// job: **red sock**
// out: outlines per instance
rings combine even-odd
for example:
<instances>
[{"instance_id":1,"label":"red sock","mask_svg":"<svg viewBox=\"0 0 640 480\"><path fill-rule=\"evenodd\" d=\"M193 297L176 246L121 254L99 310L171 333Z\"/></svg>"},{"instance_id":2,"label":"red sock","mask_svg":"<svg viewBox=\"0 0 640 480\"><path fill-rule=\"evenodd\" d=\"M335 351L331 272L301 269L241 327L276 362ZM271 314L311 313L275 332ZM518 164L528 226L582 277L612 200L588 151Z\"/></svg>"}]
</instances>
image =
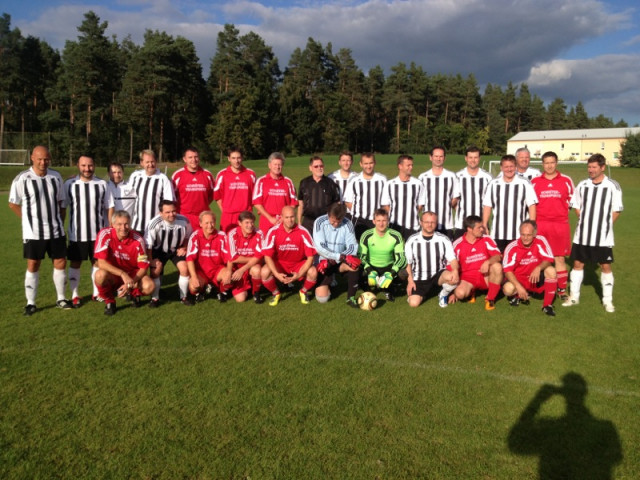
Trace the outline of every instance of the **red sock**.
<instances>
[{"instance_id":1,"label":"red sock","mask_svg":"<svg viewBox=\"0 0 640 480\"><path fill-rule=\"evenodd\" d=\"M272 276L271 278L267 280L262 282L266 289L270 291L274 296L280 293L279 292L279 291L275 280Z\"/></svg>"},{"instance_id":2,"label":"red sock","mask_svg":"<svg viewBox=\"0 0 640 480\"><path fill-rule=\"evenodd\" d=\"M105 303L114 303L115 301L115 296L114 298L113 290L111 286L103 287L105 286L97 286L98 291L101 298L102 297L105 301Z\"/></svg>"},{"instance_id":3,"label":"red sock","mask_svg":"<svg viewBox=\"0 0 640 480\"><path fill-rule=\"evenodd\" d=\"M486 300L494 301L496 298L500 290L500 285L495 283L490 282L489 285L488 292L486 298Z\"/></svg>"},{"instance_id":4,"label":"red sock","mask_svg":"<svg viewBox=\"0 0 640 480\"><path fill-rule=\"evenodd\" d=\"M557 278L558 288L562 290L566 290L568 281L568 273L565 269L564 271L557 271Z\"/></svg>"},{"instance_id":5,"label":"red sock","mask_svg":"<svg viewBox=\"0 0 640 480\"><path fill-rule=\"evenodd\" d=\"M314 286L316 282L308 280L309 279L305 277L305 280L303 286L301 290L304 293L306 293L311 290Z\"/></svg>"},{"instance_id":6,"label":"red sock","mask_svg":"<svg viewBox=\"0 0 640 480\"><path fill-rule=\"evenodd\" d=\"M253 278L252 276L251 280L252 288L252 293L255 294L259 292L262 285L262 281L261 278Z\"/></svg>"},{"instance_id":7,"label":"red sock","mask_svg":"<svg viewBox=\"0 0 640 480\"><path fill-rule=\"evenodd\" d=\"M543 308L552 304L555 297L558 283L556 279L545 279L544 286L544 291Z\"/></svg>"}]
</instances>

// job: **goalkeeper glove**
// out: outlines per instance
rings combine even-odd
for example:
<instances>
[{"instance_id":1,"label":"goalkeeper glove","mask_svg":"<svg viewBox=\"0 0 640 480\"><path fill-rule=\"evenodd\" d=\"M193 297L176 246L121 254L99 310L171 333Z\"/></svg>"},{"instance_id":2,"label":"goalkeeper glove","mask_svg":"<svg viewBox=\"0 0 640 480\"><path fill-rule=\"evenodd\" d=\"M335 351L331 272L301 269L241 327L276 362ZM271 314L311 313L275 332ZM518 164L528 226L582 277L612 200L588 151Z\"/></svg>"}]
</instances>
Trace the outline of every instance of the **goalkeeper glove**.
<instances>
[{"instance_id":1,"label":"goalkeeper glove","mask_svg":"<svg viewBox=\"0 0 640 480\"><path fill-rule=\"evenodd\" d=\"M373 271L369 273L367 278L368 280L368 285L371 287L375 287L376 285L377 276L375 271Z\"/></svg>"},{"instance_id":2,"label":"goalkeeper glove","mask_svg":"<svg viewBox=\"0 0 640 480\"><path fill-rule=\"evenodd\" d=\"M387 289L391 284L393 280L393 275L389 272L385 272L384 276L380 277L379 287L382 289Z\"/></svg>"},{"instance_id":3,"label":"goalkeeper glove","mask_svg":"<svg viewBox=\"0 0 640 480\"><path fill-rule=\"evenodd\" d=\"M329 265L328 262L328 260L324 259L318 263L316 268L319 273L324 274L326 271Z\"/></svg>"},{"instance_id":4,"label":"goalkeeper glove","mask_svg":"<svg viewBox=\"0 0 640 480\"><path fill-rule=\"evenodd\" d=\"M348 254L345 258L344 263L351 268L355 270L357 270L361 264L361 260L357 257L349 255Z\"/></svg>"}]
</instances>

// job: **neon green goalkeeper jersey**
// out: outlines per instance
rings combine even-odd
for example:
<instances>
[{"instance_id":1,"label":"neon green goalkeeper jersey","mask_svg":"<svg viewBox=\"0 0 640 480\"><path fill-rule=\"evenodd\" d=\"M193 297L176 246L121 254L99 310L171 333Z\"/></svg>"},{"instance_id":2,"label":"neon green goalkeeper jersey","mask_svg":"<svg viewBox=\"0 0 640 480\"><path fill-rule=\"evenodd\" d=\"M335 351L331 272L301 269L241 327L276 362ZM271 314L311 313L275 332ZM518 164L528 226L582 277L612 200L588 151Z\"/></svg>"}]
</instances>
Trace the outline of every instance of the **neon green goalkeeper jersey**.
<instances>
[{"instance_id":1,"label":"neon green goalkeeper jersey","mask_svg":"<svg viewBox=\"0 0 640 480\"><path fill-rule=\"evenodd\" d=\"M366 231L362 234L360 241L360 255L365 271L371 267L376 267L381 268L392 264L392 270L396 273L406 266L406 260L404 252L404 241L400 233L392 229L388 229L382 237L379 236L374 228Z\"/></svg>"}]
</instances>

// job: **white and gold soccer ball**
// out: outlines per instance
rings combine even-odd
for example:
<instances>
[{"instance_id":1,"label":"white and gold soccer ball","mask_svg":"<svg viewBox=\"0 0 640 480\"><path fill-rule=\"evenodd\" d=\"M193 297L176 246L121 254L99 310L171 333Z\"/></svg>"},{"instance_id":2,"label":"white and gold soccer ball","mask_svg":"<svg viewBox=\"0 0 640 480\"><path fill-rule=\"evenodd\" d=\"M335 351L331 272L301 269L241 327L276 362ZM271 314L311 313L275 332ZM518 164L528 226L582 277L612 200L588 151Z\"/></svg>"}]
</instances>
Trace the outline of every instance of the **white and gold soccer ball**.
<instances>
[{"instance_id":1,"label":"white and gold soccer ball","mask_svg":"<svg viewBox=\"0 0 640 480\"><path fill-rule=\"evenodd\" d=\"M359 296L357 301L361 309L366 311L370 311L376 308L377 304L377 299L375 294L371 292L364 292Z\"/></svg>"}]
</instances>

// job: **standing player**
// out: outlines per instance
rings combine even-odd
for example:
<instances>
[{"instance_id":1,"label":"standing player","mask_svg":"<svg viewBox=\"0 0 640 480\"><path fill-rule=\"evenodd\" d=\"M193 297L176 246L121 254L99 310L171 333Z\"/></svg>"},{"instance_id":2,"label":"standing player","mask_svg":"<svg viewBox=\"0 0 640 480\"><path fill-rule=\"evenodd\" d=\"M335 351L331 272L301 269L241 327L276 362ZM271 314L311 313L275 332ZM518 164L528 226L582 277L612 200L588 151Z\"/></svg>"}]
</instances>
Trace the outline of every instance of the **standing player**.
<instances>
[{"instance_id":1,"label":"standing player","mask_svg":"<svg viewBox=\"0 0 640 480\"><path fill-rule=\"evenodd\" d=\"M365 230L370 229L374 227L373 221L375 212L380 206L383 188L387 180L386 176L375 172L376 159L374 153L364 153L361 155L360 166L362 171L348 183L344 197L344 201L351 215L357 240L360 239Z\"/></svg>"},{"instance_id":2,"label":"standing player","mask_svg":"<svg viewBox=\"0 0 640 480\"><path fill-rule=\"evenodd\" d=\"M389 228L389 214L385 209L380 208L375 211L374 218L374 228L366 231L362 234L359 245L359 252L364 272L367 276L367 283L370 288L377 287L383 291L387 300L393 302L395 298L392 287L394 280L401 274L406 264L404 240L399 232Z\"/></svg>"},{"instance_id":3,"label":"standing player","mask_svg":"<svg viewBox=\"0 0 640 480\"><path fill-rule=\"evenodd\" d=\"M483 198L483 211L482 218L485 231L489 232L489 221L493 213L491 235L502 253L508 244L518 237L518 227L526 219L536 220L536 205L538 201L532 186L530 182L516 175L515 159L514 155L504 155L501 160L502 177L492 180L488 185Z\"/></svg>"},{"instance_id":4,"label":"standing player","mask_svg":"<svg viewBox=\"0 0 640 480\"><path fill-rule=\"evenodd\" d=\"M219 172L216 177L215 183L214 197L221 211L220 230L227 232L238 226L238 220L240 212L248 211L252 211L252 198L253 192L256 182L256 176L253 170L247 168L242 164L243 160L243 153L239 147L231 147L228 152L228 158L229 166Z\"/></svg>"},{"instance_id":5,"label":"standing player","mask_svg":"<svg viewBox=\"0 0 640 480\"><path fill-rule=\"evenodd\" d=\"M470 215L482 216L482 198L489 183L493 178L488 172L479 167L480 161L480 150L474 146L466 148L465 161L467 166L456 173L459 189L460 196L456 211L456 218L455 225L457 237L465 234L466 230L463 224L465 219Z\"/></svg>"},{"instance_id":6,"label":"standing player","mask_svg":"<svg viewBox=\"0 0 640 480\"><path fill-rule=\"evenodd\" d=\"M353 162L353 154L348 151L342 151L339 156L339 162L340 168L327 176L338 185L341 197L341 201L344 201L344 197L347 185L351 179L353 179L358 174L351 169Z\"/></svg>"},{"instance_id":7,"label":"standing player","mask_svg":"<svg viewBox=\"0 0 640 480\"><path fill-rule=\"evenodd\" d=\"M530 154L529 150L525 147L516 150L515 159L516 157L516 175L521 178L531 181L542 174L539 170L530 167ZM496 178L500 178L504 175L501 171Z\"/></svg>"},{"instance_id":8,"label":"standing player","mask_svg":"<svg viewBox=\"0 0 640 480\"><path fill-rule=\"evenodd\" d=\"M117 290L118 297L124 297L128 295L132 297L134 307L140 307L140 295L149 295L153 291L154 283L147 274L149 264L143 237L130 228L130 215L125 211L117 211L112 216L111 227L104 228L99 232L95 245L94 255L98 269L95 275L95 280L100 296L104 299L105 305L104 314L110 316L116 313L115 293Z\"/></svg>"},{"instance_id":9,"label":"standing player","mask_svg":"<svg viewBox=\"0 0 640 480\"><path fill-rule=\"evenodd\" d=\"M305 228L297 225L294 208L286 205L281 212L282 222L270 229L266 236L263 249L265 264L262 268L261 276L263 284L274 296L269 306L278 306L281 296L276 280L282 284L287 285L299 280L303 282L303 286L299 292L300 299L302 304L310 304L309 293L316 283L317 271L313 264L314 257L316 253L311 236Z\"/></svg>"},{"instance_id":10,"label":"standing player","mask_svg":"<svg viewBox=\"0 0 640 480\"><path fill-rule=\"evenodd\" d=\"M46 254L53 260L53 280L57 295L56 307L64 309L73 309L72 303L65 299L65 291L66 275L65 271L67 250L64 223L60 207L63 200L63 184L61 176L57 171L49 169L51 158L48 148L37 145L33 150L31 156L32 165L30 169L22 172L12 181L9 197L9 208L22 219L23 255L27 262L24 286L27 303L23 315L30 316L36 312L36 300L40 265Z\"/></svg>"},{"instance_id":11,"label":"standing player","mask_svg":"<svg viewBox=\"0 0 640 480\"><path fill-rule=\"evenodd\" d=\"M437 231L446 235L449 239L453 239L453 209L456 208L460 194L458 188L457 176L452 172L444 168L446 155L444 147L437 146L432 148L430 156L430 160L432 164L432 168L419 176L418 179L423 185L424 199L423 204L426 211L436 212L438 219Z\"/></svg>"},{"instance_id":12,"label":"standing player","mask_svg":"<svg viewBox=\"0 0 640 480\"><path fill-rule=\"evenodd\" d=\"M456 287L459 281L459 263L455 256L451 242L447 236L437 231L438 217L434 212L426 211L420 217L421 231L411 236L405 246L405 253L407 261L408 281L407 288L408 302L411 307L418 307L430 291L437 286L442 286L441 291L438 296L438 303L441 308L446 308L448 304L448 296Z\"/></svg>"},{"instance_id":13,"label":"standing player","mask_svg":"<svg viewBox=\"0 0 640 480\"><path fill-rule=\"evenodd\" d=\"M504 252L503 269L506 281L503 287L503 292L509 299L510 306L517 306L521 303L529 304L529 292L544 294L542 312L549 316L556 316L552 305L555 295L557 286L556 273L553 263L554 259L550 246L544 237L538 236L536 222L532 220L525 220L519 228L520 238L510 243Z\"/></svg>"},{"instance_id":14,"label":"standing player","mask_svg":"<svg viewBox=\"0 0 640 480\"><path fill-rule=\"evenodd\" d=\"M193 230L199 229L199 216L202 211L211 211L210 204L212 202L214 193L214 177L208 170L201 168L200 163L199 153L196 148L190 146L185 149L183 155L184 166L173 173L171 180L174 188L177 211L177 213L186 217L190 222Z\"/></svg>"},{"instance_id":15,"label":"standing player","mask_svg":"<svg viewBox=\"0 0 640 480\"><path fill-rule=\"evenodd\" d=\"M229 231L227 235L229 256L228 267L232 273L231 280L236 286L233 293L236 301L241 302L247 299L247 290L251 290L254 302L258 304L263 303L263 299L260 295L261 282L261 270L263 263L262 246L264 242L264 237L261 231L255 229L255 215L249 211L239 213L237 227Z\"/></svg>"},{"instance_id":16,"label":"standing player","mask_svg":"<svg viewBox=\"0 0 640 480\"><path fill-rule=\"evenodd\" d=\"M179 276L178 285L182 305L191 306L194 304L188 296L189 274L186 262L186 256L188 241L193 231L191 224L188 218L177 213L177 207L175 202L168 200L162 200L159 206L159 214L149 222L144 236L147 248L150 253L150 259L151 277L154 282L154 288L149 305L150 308L158 307L160 303L159 297L162 277L166 263L171 260L178 270Z\"/></svg>"},{"instance_id":17,"label":"standing player","mask_svg":"<svg viewBox=\"0 0 640 480\"><path fill-rule=\"evenodd\" d=\"M297 206L296 192L293 182L282 174L285 158L283 154L279 152L274 152L269 156L268 163L269 173L259 178L256 182L253 193L253 203L260 216L259 227L265 235L271 227L281 222L280 214L284 206Z\"/></svg>"},{"instance_id":18,"label":"standing player","mask_svg":"<svg viewBox=\"0 0 640 480\"><path fill-rule=\"evenodd\" d=\"M114 203L114 211L125 210L132 216L133 216L136 199L136 192L130 183L124 180L124 169L122 164L118 162L111 162L108 167L108 172L109 180L107 183L107 187ZM107 215L108 222L111 222L111 215Z\"/></svg>"},{"instance_id":19,"label":"standing player","mask_svg":"<svg viewBox=\"0 0 640 480\"><path fill-rule=\"evenodd\" d=\"M588 178L579 183L571 200L571 205L575 210L578 216L578 223L574 234L571 257L574 261L573 268L570 275L570 298L564 302L562 306L570 306L578 304L580 299L580 290L584 275L584 267L587 262L600 264L601 272L600 277L603 295L602 302L606 312L613 313L615 308L612 302L612 295L614 280L612 271L614 238L613 226L623 209L621 188L619 184L605 175L606 159L602 154L594 154L588 160Z\"/></svg>"},{"instance_id":20,"label":"standing player","mask_svg":"<svg viewBox=\"0 0 640 480\"><path fill-rule=\"evenodd\" d=\"M492 238L485 234L480 216L473 215L466 217L464 224L466 233L453 243L453 249L460 266L460 282L454 291L455 299L460 300L470 297L470 302L475 303L475 290L488 290L485 300L485 310L494 310L496 298L499 292L503 277L503 273L501 261L502 257L498 248Z\"/></svg>"},{"instance_id":21,"label":"standing player","mask_svg":"<svg viewBox=\"0 0 640 480\"><path fill-rule=\"evenodd\" d=\"M129 181L136 193L136 202L131 227L138 232L144 232L150 219L154 217L157 213L158 206L161 200L174 200L174 194L171 182L166 175L160 172L157 168L156 158L155 153L151 150L143 150L140 154L140 164L142 168L133 172L130 177Z\"/></svg>"},{"instance_id":22,"label":"standing player","mask_svg":"<svg viewBox=\"0 0 640 480\"><path fill-rule=\"evenodd\" d=\"M401 233L402 237L406 241L410 235L420 230L419 219L419 215L424 203L423 185L420 181L411 175L414 162L412 157L408 155L400 155L397 160L398 176L388 181L384 186L381 202L382 207L386 209L390 215L390 227L395 230Z\"/></svg>"},{"instance_id":23,"label":"standing player","mask_svg":"<svg viewBox=\"0 0 640 480\"><path fill-rule=\"evenodd\" d=\"M571 243L569 217L569 203L574 191L574 185L571 178L557 171L558 158L554 152L549 151L543 154L542 158L544 174L540 176L534 177L531 181L538 199L536 222L538 226L538 234L546 238L551 247L555 260L555 266L558 284L558 295L563 302L569 298L566 292L568 275L565 257L569 255Z\"/></svg>"},{"instance_id":24,"label":"standing player","mask_svg":"<svg viewBox=\"0 0 640 480\"><path fill-rule=\"evenodd\" d=\"M209 285L215 286L218 290L217 298L221 302L227 302L227 291L233 287L230 283L231 273L227 267L228 253L226 246L226 236L224 232L215 229L216 216L212 211L205 211L200 214L200 228L189 237L186 259L190 278L189 283L189 289L195 296L196 302L204 301L204 295Z\"/></svg>"},{"instance_id":25,"label":"standing player","mask_svg":"<svg viewBox=\"0 0 640 480\"><path fill-rule=\"evenodd\" d=\"M313 229L313 241L319 256L319 261L317 266L318 274L318 285L315 292L316 299L320 303L327 303L331 297L330 286L335 272L345 275L347 281L347 304L352 307L359 308L355 296L357 291L360 274L359 267L362 261L357 257L358 245L351 222L346 217L346 207L341 203L337 202L330 206L326 215L321 216L315 221Z\"/></svg>"},{"instance_id":26,"label":"standing player","mask_svg":"<svg viewBox=\"0 0 640 480\"><path fill-rule=\"evenodd\" d=\"M297 216L298 224L304 227L311 233L315 220L326 213L329 206L336 202L340 202L340 192L337 184L324 175L324 163L322 158L318 156L313 156L310 160L309 168L311 175L301 180L298 192L298 207Z\"/></svg>"},{"instance_id":27,"label":"standing player","mask_svg":"<svg viewBox=\"0 0 640 480\"><path fill-rule=\"evenodd\" d=\"M95 177L95 166L93 158L86 156L80 156L77 163L79 174L64 183L64 198L63 205L64 209L69 208L69 215L68 236L69 240L68 251L68 259L70 263L68 276L69 280L69 285L72 291L72 303L75 308L80 307L80 299L78 289L81 273L80 268L83 260L90 259L92 266L93 299L99 297L97 288L95 284L95 275L98 269L94 257L95 241L100 230L109 224L109 220L114 212L114 203L105 181Z\"/></svg>"}]
</instances>

